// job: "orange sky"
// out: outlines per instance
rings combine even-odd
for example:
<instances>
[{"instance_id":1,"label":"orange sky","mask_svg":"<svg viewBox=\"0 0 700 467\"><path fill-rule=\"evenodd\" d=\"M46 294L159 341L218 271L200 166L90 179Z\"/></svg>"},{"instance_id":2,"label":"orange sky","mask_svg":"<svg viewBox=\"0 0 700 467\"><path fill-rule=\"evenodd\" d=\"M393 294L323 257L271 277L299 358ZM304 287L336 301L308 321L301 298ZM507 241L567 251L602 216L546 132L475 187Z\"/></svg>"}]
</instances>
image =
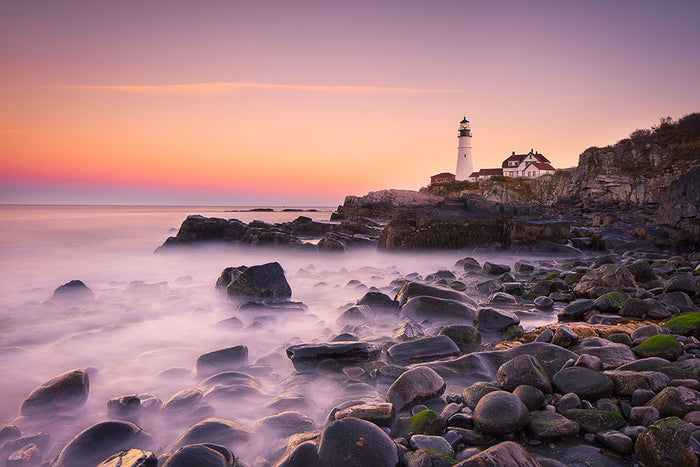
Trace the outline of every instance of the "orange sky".
<instances>
[{"instance_id":1,"label":"orange sky","mask_svg":"<svg viewBox=\"0 0 700 467\"><path fill-rule=\"evenodd\" d=\"M698 3L679 2L671 9L658 2L466 2L357 2L349 5L324 2L142 2L69 1L52 3L31 1L0 3L0 181L0 202L208 202L219 203L339 204L344 196L388 187L418 189L433 173L455 170L458 121L465 115L472 121L474 168L497 166L512 151L540 150L558 167L572 166L587 146L612 144L635 129L655 125L661 116L677 117L699 110Z\"/></svg>"}]
</instances>

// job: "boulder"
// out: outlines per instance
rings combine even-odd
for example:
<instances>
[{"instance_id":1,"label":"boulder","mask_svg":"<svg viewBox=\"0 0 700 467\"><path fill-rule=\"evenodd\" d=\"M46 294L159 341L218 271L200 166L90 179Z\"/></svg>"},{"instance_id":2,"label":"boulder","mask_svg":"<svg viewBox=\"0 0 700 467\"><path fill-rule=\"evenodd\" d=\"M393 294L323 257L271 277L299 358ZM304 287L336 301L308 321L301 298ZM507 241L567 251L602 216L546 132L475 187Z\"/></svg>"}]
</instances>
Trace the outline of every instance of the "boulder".
<instances>
[{"instance_id":1,"label":"boulder","mask_svg":"<svg viewBox=\"0 0 700 467\"><path fill-rule=\"evenodd\" d=\"M667 329L672 333L687 336L692 336L696 338L700 338L700 312L691 312L689 313L684 313L669 320L664 326Z\"/></svg>"},{"instance_id":2,"label":"boulder","mask_svg":"<svg viewBox=\"0 0 700 467\"><path fill-rule=\"evenodd\" d=\"M509 311L490 308L479 308L474 316L473 321L474 326L481 332L502 332L509 326L514 324L516 325L520 323L520 320L516 314Z\"/></svg>"},{"instance_id":3,"label":"boulder","mask_svg":"<svg viewBox=\"0 0 700 467\"><path fill-rule=\"evenodd\" d=\"M440 330L439 335L444 335L450 338L458 347L462 353L469 353L478 350L481 344L481 335L474 327L466 325L458 325L454 324L445 326Z\"/></svg>"},{"instance_id":4,"label":"boulder","mask_svg":"<svg viewBox=\"0 0 700 467\"><path fill-rule=\"evenodd\" d=\"M551 343L565 348L574 345L578 342L578 335L573 331L571 327L567 326L560 326L556 331L553 336Z\"/></svg>"},{"instance_id":5,"label":"boulder","mask_svg":"<svg viewBox=\"0 0 700 467\"><path fill-rule=\"evenodd\" d=\"M614 393L618 396L630 396L635 390L639 389L650 390L656 393L667 387L670 380L668 376L662 373L653 371L639 371L613 370L604 372L604 375L608 377L614 384Z\"/></svg>"},{"instance_id":6,"label":"boulder","mask_svg":"<svg viewBox=\"0 0 700 467\"><path fill-rule=\"evenodd\" d=\"M126 449L143 448L150 448L155 442L153 437L138 426L132 423L124 421L105 421L89 427L71 439L61 451L52 465L58 467L84 467L97 465L109 457Z\"/></svg>"},{"instance_id":7,"label":"boulder","mask_svg":"<svg viewBox=\"0 0 700 467\"><path fill-rule=\"evenodd\" d=\"M625 419L618 412L592 409L570 409L563 413L564 416L575 422L587 433L595 433L619 428L625 424Z\"/></svg>"},{"instance_id":8,"label":"boulder","mask_svg":"<svg viewBox=\"0 0 700 467\"><path fill-rule=\"evenodd\" d=\"M516 387L522 385L527 385L535 387L545 393L550 393L552 389L550 381L538 360L530 355L520 355L506 362L498 368L496 375L497 381L504 390L512 392Z\"/></svg>"},{"instance_id":9,"label":"boulder","mask_svg":"<svg viewBox=\"0 0 700 467\"><path fill-rule=\"evenodd\" d=\"M691 431L688 423L676 417L670 417L658 421L646 429L637 439L635 446L635 451L642 463L648 466L673 467L696 467L698 463L697 456L687 450L686 445L689 439Z\"/></svg>"},{"instance_id":10,"label":"boulder","mask_svg":"<svg viewBox=\"0 0 700 467\"><path fill-rule=\"evenodd\" d=\"M343 467L349 465L385 467L394 467L399 463L397 448L393 441L387 434L374 424L366 421L354 418L346 418L332 422L321 431L319 441L318 452L320 464L326 467Z\"/></svg>"},{"instance_id":11,"label":"boulder","mask_svg":"<svg viewBox=\"0 0 700 467\"><path fill-rule=\"evenodd\" d=\"M612 342L606 339L595 337L588 337L581 340L574 346L569 349L578 354L589 354L598 357L603 363L604 369L613 368L637 360L636 356L629 346Z\"/></svg>"},{"instance_id":12,"label":"boulder","mask_svg":"<svg viewBox=\"0 0 700 467\"><path fill-rule=\"evenodd\" d=\"M259 419L256 424L257 431L266 430L281 436L288 436L295 433L305 431L310 431L314 429L316 425L314 421L309 417L301 412L291 410L285 411Z\"/></svg>"},{"instance_id":13,"label":"boulder","mask_svg":"<svg viewBox=\"0 0 700 467\"><path fill-rule=\"evenodd\" d=\"M395 417L394 405L390 403L366 403L364 404L359 404L337 411L334 416L335 420L339 420L348 417L352 417L365 420L380 426L391 426Z\"/></svg>"},{"instance_id":14,"label":"boulder","mask_svg":"<svg viewBox=\"0 0 700 467\"><path fill-rule=\"evenodd\" d=\"M672 336L663 334L659 334L646 339L633 349L636 354L643 358L654 357L663 358L670 361L674 361L683 354L683 349L680 343Z\"/></svg>"},{"instance_id":15,"label":"boulder","mask_svg":"<svg viewBox=\"0 0 700 467\"><path fill-rule=\"evenodd\" d=\"M21 407L21 414L26 416L47 415L53 412L64 412L71 411L82 405L87 401L89 390L89 380L87 372L82 369L76 369L61 374L45 382L33 390L24 401Z\"/></svg>"},{"instance_id":16,"label":"boulder","mask_svg":"<svg viewBox=\"0 0 700 467\"><path fill-rule=\"evenodd\" d=\"M169 457L162 467L192 467L196 466L207 467L233 467L238 464L234 455L229 449L224 446L208 443L200 443L196 444L192 444L182 447Z\"/></svg>"},{"instance_id":17,"label":"boulder","mask_svg":"<svg viewBox=\"0 0 700 467\"><path fill-rule=\"evenodd\" d=\"M664 288L664 293L679 292L683 292L692 297L698 292L698 286L697 279L693 276L689 274L679 274L670 278L669 280Z\"/></svg>"},{"instance_id":18,"label":"boulder","mask_svg":"<svg viewBox=\"0 0 700 467\"><path fill-rule=\"evenodd\" d=\"M618 264L605 264L599 267L589 270L581 279L574 289L576 296L584 298L595 299L606 293L616 291L620 292L626 289L636 289L637 285L631 273L625 266Z\"/></svg>"},{"instance_id":19,"label":"boulder","mask_svg":"<svg viewBox=\"0 0 700 467\"><path fill-rule=\"evenodd\" d=\"M448 336L436 336L434 337L427 337L393 345L388 349L387 353L393 363L400 365L436 360L460 354L460 349Z\"/></svg>"},{"instance_id":20,"label":"boulder","mask_svg":"<svg viewBox=\"0 0 700 467\"><path fill-rule=\"evenodd\" d=\"M602 313L611 314L616 314L623 308L629 297L626 293L618 292L610 292L595 299L593 307Z\"/></svg>"},{"instance_id":21,"label":"boulder","mask_svg":"<svg viewBox=\"0 0 700 467\"><path fill-rule=\"evenodd\" d=\"M454 450L450 444L448 443L446 439L440 436L426 435L417 434L410 437L410 445L414 450L425 449L436 450L449 455L450 456L454 455Z\"/></svg>"},{"instance_id":22,"label":"boulder","mask_svg":"<svg viewBox=\"0 0 700 467\"><path fill-rule=\"evenodd\" d=\"M495 391L487 394L482 397L477 404L474 410L474 426L481 432L488 435L503 435L517 431L528 425L529 421L529 413L526 407L518 397L506 391Z\"/></svg>"},{"instance_id":23,"label":"boulder","mask_svg":"<svg viewBox=\"0 0 700 467\"><path fill-rule=\"evenodd\" d=\"M441 287L432 285L428 285L416 282L406 282L401 288L397 294L395 299L398 303L400 307L403 307L409 299L416 297L423 296L455 301L468 305L474 308L478 305L476 302L465 294L450 288Z\"/></svg>"},{"instance_id":24,"label":"boulder","mask_svg":"<svg viewBox=\"0 0 700 467\"><path fill-rule=\"evenodd\" d=\"M612 430L595 433L595 440L611 450L624 454L632 454L634 447L634 443L630 437L616 430Z\"/></svg>"},{"instance_id":25,"label":"boulder","mask_svg":"<svg viewBox=\"0 0 700 467\"><path fill-rule=\"evenodd\" d=\"M51 299L62 301L76 301L79 303L89 301L94 299L94 292L84 284L86 283L79 280L72 280L55 289Z\"/></svg>"},{"instance_id":26,"label":"boulder","mask_svg":"<svg viewBox=\"0 0 700 467\"><path fill-rule=\"evenodd\" d=\"M203 394L201 390L189 388L180 391L173 395L163 406L163 411L167 413L178 413L181 411L194 408L199 405L200 401L202 400Z\"/></svg>"},{"instance_id":27,"label":"boulder","mask_svg":"<svg viewBox=\"0 0 700 467\"><path fill-rule=\"evenodd\" d=\"M106 459L96 467L157 467L158 461L156 457L152 452L139 449L128 449L115 454Z\"/></svg>"},{"instance_id":28,"label":"boulder","mask_svg":"<svg viewBox=\"0 0 700 467\"><path fill-rule=\"evenodd\" d=\"M6 467L33 467L41 465L42 456L38 446L32 443L29 443L9 455L5 463ZM151 464L155 467L157 464Z\"/></svg>"},{"instance_id":29,"label":"boulder","mask_svg":"<svg viewBox=\"0 0 700 467\"><path fill-rule=\"evenodd\" d=\"M491 392L502 390L496 386L495 386L485 382L477 382L465 388L462 392L462 398L466 406L473 410L482 397Z\"/></svg>"},{"instance_id":30,"label":"boulder","mask_svg":"<svg viewBox=\"0 0 700 467\"><path fill-rule=\"evenodd\" d=\"M198 376L208 376L222 371L238 369L247 364L248 358L248 348L244 344L232 347L218 350L206 353L199 356L196 362L196 371Z\"/></svg>"},{"instance_id":31,"label":"boulder","mask_svg":"<svg viewBox=\"0 0 700 467\"><path fill-rule=\"evenodd\" d=\"M590 299L579 299L565 306L565 307L558 317L560 321L582 321L587 313L594 308L595 302Z\"/></svg>"},{"instance_id":32,"label":"boulder","mask_svg":"<svg viewBox=\"0 0 700 467\"><path fill-rule=\"evenodd\" d=\"M534 303L537 308L545 310L548 310L552 308L554 304L554 301L550 298L546 296L539 296L534 299Z\"/></svg>"},{"instance_id":33,"label":"boulder","mask_svg":"<svg viewBox=\"0 0 700 467\"><path fill-rule=\"evenodd\" d=\"M571 392L577 394L580 398L593 401L603 397L607 397L612 393L614 386L612 381L606 375L584 367L578 367L572 366L561 370L553 377L552 382L554 387L557 392L564 394Z\"/></svg>"},{"instance_id":34,"label":"boulder","mask_svg":"<svg viewBox=\"0 0 700 467\"><path fill-rule=\"evenodd\" d=\"M543 392L539 389L529 385L519 385L513 390L513 394L520 398L529 411L541 410L544 405L545 400Z\"/></svg>"},{"instance_id":35,"label":"boulder","mask_svg":"<svg viewBox=\"0 0 700 467\"><path fill-rule=\"evenodd\" d=\"M580 426L575 422L556 412L548 410L543 411L530 412L530 420L527 428L532 437L541 440L551 440L574 436L578 434L580 430Z\"/></svg>"},{"instance_id":36,"label":"boulder","mask_svg":"<svg viewBox=\"0 0 700 467\"><path fill-rule=\"evenodd\" d=\"M502 264L497 264L489 262L484 262L482 269L482 273L489 275L494 275L499 276L504 273L509 272L511 270L510 266Z\"/></svg>"},{"instance_id":37,"label":"boulder","mask_svg":"<svg viewBox=\"0 0 700 467\"><path fill-rule=\"evenodd\" d=\"M375 291L369 291L357 301L357 305L365 305L369 306L377 312L384 311L394 312L398 307L398 303L387 295L383 293Z\"/></svg>"},{"instance_id":38,"label":"boulder","mask_svg":"<svg viewBox=\"0 0 700 467\"><path fill-rule=\"evenodd\" d=\"M400 307L400 318L404 320L408 319L420 322L423 320L448 321L453 322L458 321L471 323L473 319L475 311L474 307L461 301L425 296L417 296L408 300Z\"/></svg>"},{"instance_id":39,"label":"boulder","mask_svg":"<svg viewBox=\"0 0 700 467\"><path fill-rule=\"evenodd\" d=\"M241 273L239 277L230 283L227 287L227 296L232 297L244 296L260 300L279 300L288 299L293 294L287 281L283 270L279 263L274 262L256 266L251 266Z\"/></svg>"},{"instance_id":40,"label":"boulder","mask_svg":"<svg viewBox=\"0 0 700 467\"><path fill-rule=\"evenodd\" d=\"M657 277L648 261L643 259L640 259L626 266L629 271L632 275L635 281L640 283L644 283L652 281L657 280Z\"/></svg>"},{"instance_id":41,"label":"boulder","mask_svg":"<svg viewBox=\"0 0 700 467\"><path fill-rule=\"evenodd\" d=\"M457 464L453 467L502 467L507 466L530 467L541 467L541 464L522 446L512 441L505 441L482 451Z\"/></svg>"},{"instance_id":42,"label":"boulder","mask_svg":"<svg viewBox=\"0 0 700 467\"><path fill-rule=\"evenodd\" d=\"M238 278L248 267L244 265L236 267L228 267L223 270L216 282L215 288L220 289L226 290L229 284Z\"/></svg>"},{"instance_id":43,"label":"boulder","mask_svg":"<svg viewBox=\"0 0 700 467\"><path fill-rule=\"evenodd\" d=\"M392 403L396 410L400 411L442 394L445 388L445 382L443 378L430 368L422 366L411 369L400 375L388 389L386 396L387 402Z\"/></svg>"},{"instance_id":44,"label":"boulder","mask_svg":"<svg viewBox=\"0 0 700 467\"><path fill-rule=\"evenodd\" d=\"M311 441L307 441L299 444L289 451L283 459L281 459L279 463L275 464L275 467L307 467L320 465L317 446L315 442Z\"/></svg>"},{"instance_id":45,"label":"boulder","mask_svg":"<svg viewBox=\"0 0 700 467\"><path fill-rule=\"evenodd\" d=\"M188 445L202 443L210 443L228 446L232 444L242 443L249 440L254 431L248 427L227 419L210 417L202 420L189 427L185 432L168 447L168 451L173 451Z\"/></svg>"},{"instance_id":46,"label":"boulder","mask_svg":"<svg viewBox=\"0 0 700 467\"><path fill-rule=\"evenodd\" d=\"M317 364L324 360L332 359L343 365L358 362L374 361L380 356L381 348L378 344L362 342L349 342L333 342L317 344L300 344L291 346L286 349L287 356L292 362L294 366L297 370L302 371L315 368Z\"/></svg>"},{"instance_id":47,"label":"boulder","mask_svg":"<svg viewBox=\"0 0 700 467\"><path fill-rule=\"evenodd\" d=\"M673 416L682 417L690 412L700 410L700 393L692 389L681 386L677 387L670 386L665 388L644 405L654 407L658 410L661 417L666 417Z\"/></svg>"},{"instance_id":48,"label":"boulder","mask_svg":"<svg viewBox=\"0 0 700 467\"><path fill-rule=\"evenodd\" d=\"M205 379L197 385L196 389L202 392L205 399L216 399L233 397L242 398L249 396L257 396L261 394L261 390L260 381L256 378L245 373L234 371L229 371L216 374Z\"/></svg>"}]
</instances>

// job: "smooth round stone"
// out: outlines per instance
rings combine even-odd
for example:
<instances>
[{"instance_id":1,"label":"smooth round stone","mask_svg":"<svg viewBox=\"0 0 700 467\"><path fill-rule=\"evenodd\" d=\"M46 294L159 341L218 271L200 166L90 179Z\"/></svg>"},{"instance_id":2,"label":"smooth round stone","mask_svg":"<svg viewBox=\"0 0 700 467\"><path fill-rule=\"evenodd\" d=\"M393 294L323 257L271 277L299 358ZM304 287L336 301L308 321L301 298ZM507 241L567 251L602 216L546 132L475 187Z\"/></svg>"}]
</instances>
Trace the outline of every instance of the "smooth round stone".
<instances>
[{"instance_id":1,"label":"smooth round stone","mask_svg":"<svg viewBox=\"0 0 700 467\"><path fill-rule=\"evenodd\" d=\"M542 440L550 440L578 435L580 429L579 425L573 421L556 412L550 411L535 411L530 414L530 420L528 426L528 430L533 437Z\"/></svg>"},{"instance_id":2,"label":"smooth round stone","mask_svg":"<svg viewBox=\"0 0 700 467\"><path fill-rule=\"evenodd\" d=\"M129 449L110 456L96 467L157 467L158 461L156 457L152 452L139 449Z\"/></svg>"},{"instance_id":3,"label":"smooth round stone","mask_svg":"<svg viewBox=\"0 0 700 467\"><path fill-rule=\"evenodd\" d=\"M655 407L659 412L661 417L666 417L673 416L682 417L690 412L700 410L700 394L692 389L681 387L667 387L660 392L653 398L646 403L647 406Z\"/></svg>"},{"instance_id":4,"label":"smooth round stone","mask_svg":"<svg viewBox=\"0 0 700 467\"><path fill-rule=\"evenodd\" d=\"M277 464L274 467L306 467L319 465L319 459L317 447L315 443L311 441L301 443L297 446Z\"/></svg>"},{"instance_id":5,"label":"smooth round stone","mask_svg":"<svg viewBox=\"0 0 700 467\"><path fill-rule=\"evenodd\" d=\"M495 391L487 394L479 400L474 411L474 422L476 429L485 434L494 435L503 435L517 431L527 426L529 419L529 413L527 408L517 396L505 391Z\"/></svg>"},{"instance_id":6,"label":"smooth round stone","mask_svg":"<svg viewBox=\"0 0 700 467\"><path fill-rule=\"evenodd\" d=\"M387 402L392 403L396 411L400 411L442 394L445 388L445 381L439 374L430 368L426 367L416 367L401 374L387 390L386 398Z\"/></svg>"},{"instance_id":7,"label":"smooth round stone","mask_svg":"<svg viewBox=\"0 0 700 467\"><path fill-rule=\"evenodd\" d=\"M87 401L89 390L89 382L88 373L82 369L76 369L61 374L45 382L33 390L24 401L21 407L21 414L26 416L37 415L45 415L55 411L70 411L82 405Z\"/></svg>"},{"instance_id":8,"label":"smooth round stone","mask_svg":"<svg viewBox=\"0 0 700 467\"><path fill-rule=\"evenodd\" d=\"M257 430L266 429L281 435L287 436L297 432L305 431L309 431L315 428L315 423L311 418L304 414L297 411L286 411L276 414L264 417L258 420L256 424Z\"/></svg>"},{"instance_id":9,"label":"smooth round stone","mask_svg":"<svg viewBox=\"0 0 700 467\"><path fill-rule=\"evenodd\" d=\"M556 403L556 409L559 413L563 413L571 409L581 408L581 401L578 395L574 393L567 393L562 396Z\"/></svg>"},{"instance_id":10,"label":"smooth round stone","mask_svg":"<svg viewBox=\"0 0 700 467\"><path fill-rule=\"evenodd\" d=\"M422 449L422 448L438 450L451 456L454 455L454 450L447 440L441 436L436 436L416 434L416 435L411 436L410 443L411 447L415 450Z\"/></svg>"},{"instance_id":11,"label":"smooth round stone","mask_svg":"<svg viewBox=\"0 0 700 467\"><path fill-rule=\"evenodd\" d=\"M548 328L544 330L536 337L535 342L551 343L552 339L553 339L554 333L551 328Z\"/></svg>"},{"instance_id":12,"label":"smooth round stone","mask_svg":"<svg viewBox=\"0 0 700 467\"><path fill-rule=\"evenodd\" d=\"M632 407L630 411L629 422L631 425L648 426L652 424L659 419L659 411L655 407L641 406L636 407Z\"/></svg>"},{"instance_id":13,"label":"smooth round stone","mask_svg":"<svg viewBox=\"0 0 700 467\"><path fill-rule=\"evenodd\" d=\"M490 308L479 308L474 316L473 324L481 332L500 332L504 330L509 326L515 324L519 324L520 320L515 313L509 311Z\"/></svg>"},{"instance_id":14,"label":"smooth round stone","mask_svg":"<svg viewBox=\"0 0 700 467\"><path fill-rule=\"evenodd\" d=\"M546 393L551 392L551 383L540 363L537 359L530 355L520 355L502 364L497 371L496 377L498 382L505 391L512 391L517 387L524 384L535 387Z\"/></svg>"},{"instance_id":15,"label":"smooth round stone","mask_svg":"<svg viewBox=\"0 0 700 467\"><path fill-rule=\"evenodd\" d=\"M501 390L499 388L493 385L483 382L477 382L469 386L464 389L462 394L462 398L466 406L473 410L476 406L480 399L488 393Z\"/></svg>"},{"instance_id":16,"label":"smooth round stone","mask_svg":"<svg viewBox=\"0 0 700 467\"><path fill-rule=\"evenodd\" d=\"M229 445L247 441L253 433L253 430L232 420L212 417L200 421L190 427L175 441L169 446L169 452L189 444L210 443Z\"/></svg>"},{"instance_id":17,"label":"smooth round stone","mask_svg":"<svg viewBox=\"0 0 700 467\"><path fill-rule=\"evenodd\" d=\"M578 342L578 337L576 333L568 326L560 326L554 334L551 344L557 345L561 347L568 347L574 345Z\"/></svg>"},{"instance_id":18,"label":"smooth round stone","mask_svg":"<svg viewBox=\"0 0 700 467\"><path fill-rule=\"evenodd\" d=\"M577 360L574 364L574 366L585 367L597 371L603 371L603 364L601 360L597 357L592 355L586 354L582 354Z\"/></svg>"},{"instance_id":19,"label":"smooth round stone","mask_svg":"<svg viewBox=\"0 0 700 467\"><path fill-rule=\"evenodd\" d=\"M634 447L634 443L630 437L618 431L609 431L605 432L600 432L595 434L595 440L612 450L624 454L628 454L632 453Z\"/></svg>"},{"instance_id":20,"label":"smooth round stone","mask_svg":"<svg viewBox=\"0 0 700 467\"><path fill-rule=\"evenodd\" d=\"M481 344L481 335L474 327L466 325L447 325L440 330L439 335L444 335L452 339L459 348L462 353L469 353L478 350Z\"/></svg>"},{"instance_id":21,"label":"smooth round stone","mask_svg":"<svg viewBox=\"0 0 700 467\"><path fill-rule=\"evenodd\" d=\"M642 406L655 396L655 392L647 389L635 389L632 393L630 397L630 402L632 406Z\"/></svg>"},{"instance_id":22,"label":"smooth round stone","mask_svg":"<svg viewBox=\"0 0 700 467\"><path fill-rule=\"evenodd\" d=\"M544 404L544 393L539 389L529 385L520 385L513 390L513 394L520 398L529 411L540 410Z\"/></svg>"},{"instance_id":23,"label":"smooth round stone","mask_svg":"<svg viewBox=\"0 0 700 467\"><path fill-rule=\"evenodd\" d=\"M696 455L688 451L685 447L691 431L688 423L676 417L671 417L659 421L648 428L643 433L639 435L635 444L635 451L642 464L649 466L669 466L684 467L697 466L698 462Z\"/></svg>"},{"instance_id":24,"label":"smooth round stone","mask_svg":"<svg viewBox=\"0 0 700 467\"><path fill-rule=\"evenodd\" d=\"M352 418L346 418L334 422L326 426L320 434L318 451L320 464L326 467L343 467L349 465L386 467L394 467L399 463L397 448L394 442L387 434L374 424L363 420Z\"/></svg>"},{"instance_id":25,"label":"smooth round stone","mask_svg":"<svg viewBox=\"0 0 700 467\"><path fill-rule=\"evenodd\" d=\"M554 301L550 298L546 296L540 296L535 298L534 303L537 308L542 309L550 309L554 306Z\"/></svg>"},{"instance_id":26,"label":"smooth round stone","mask_svg":"<svg viewBox=\"0 0 700 467\"><path fill-rule=\"evenodd\" d=\"M163 467L233 467L235 458L232 452L227 448L223 446L206 443L204 444L196 444L184 446L176 451L163 465Z\"/></svg>"},{"instance_id":27,"label":"smooth round stone","mask_svg":"<svg viewBox=\"0 0 700 467\"><path fill-rule=\"evenodd\" d=\"M420 362L437 360L443 358L459 355L461 351L454 341L447 336L441 335L442 336L427 337L393 345L388 349L387 353L393 363L401 365Z\"/></svg>"},{"instance_id":28,"label":"smooth round stone","mask_svg":"<svg viewBox=\"0 0 700 467\"><path fill-rule=\"evenodd\" d=\"M571 392L576 393L581 399L594 400L608 396L612 393L614 387L612 381L605 375L585 367L577 367L573 366L562 370L555 374L552 381L555 389L559 392L564 394Z\"/></svg>"}]
</instances>

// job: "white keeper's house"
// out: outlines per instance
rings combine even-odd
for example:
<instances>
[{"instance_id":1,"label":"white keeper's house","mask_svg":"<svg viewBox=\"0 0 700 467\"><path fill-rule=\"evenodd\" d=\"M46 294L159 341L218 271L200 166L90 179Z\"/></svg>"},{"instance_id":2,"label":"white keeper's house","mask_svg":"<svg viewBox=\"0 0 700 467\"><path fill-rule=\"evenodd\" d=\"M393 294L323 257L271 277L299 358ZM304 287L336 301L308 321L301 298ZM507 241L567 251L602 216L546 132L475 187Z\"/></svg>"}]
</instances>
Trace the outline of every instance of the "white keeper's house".
<instances>
[{"instance_id":1,"label":"white keeper's house","mask_svg":"<svg viewBox=\"0 0 700 467\"><path fill-rule=\"evenodd\" d=\"M542 154L531 149L529 153L523 154L516 154L513 151L512 155L503 161L501 168L487 169L482 169L477 172L470 173L470 180L475 180L486 179L495 176L501 176L517 178L537 178L543 175L552 174L556 171L550 161Z\"/></svg>"}]
</instances>

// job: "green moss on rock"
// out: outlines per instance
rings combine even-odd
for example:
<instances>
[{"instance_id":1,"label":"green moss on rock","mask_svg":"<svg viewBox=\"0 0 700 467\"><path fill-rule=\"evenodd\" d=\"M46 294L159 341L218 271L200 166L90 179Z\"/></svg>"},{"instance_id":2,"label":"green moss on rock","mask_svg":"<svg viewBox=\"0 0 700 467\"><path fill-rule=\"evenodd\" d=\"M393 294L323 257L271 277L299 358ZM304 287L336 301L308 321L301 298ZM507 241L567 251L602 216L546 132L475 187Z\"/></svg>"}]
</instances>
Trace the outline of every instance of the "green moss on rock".
<instances>
[{"instance_id":1,"label":"green moss on rock","mask_svg":"<svg viewBox=\"0 0 700 467\"><path fill-rule=\"evenodd\" d=\"M449 287L455 290L460 291L464 291L466 290L466 286L463 282L459 281L452 281L449 285Z\"/></svg>"},{"instance_id":2,"label":"green moss on rock","mask_svg":"<svg viewBox=\"0 0 700 467\"><path fill-rule=\"evenodd\" d=\"M625 424L625 420L619 412L602 410L586 409L571 409L562 413L565 417L579 424L584 431L590 433L595 433L601 431L617 429Z\"/></svg>"},{"instance_id":3,"label":"green moss on rock","mask_svg":"<svg viewBox=\"0 0 700 467\"><path fill-rule=\"evenodd\" d=\"M691 312L682 314L671 319L665 323L664 327L672 333L682 335L700 337L700 312Z\"/></svg>"},{"instance_id":4,"label":"green moss on rock","mask_svg":"<svg viewBox=\"0 0 700 467\"><path fill-rule=\"evenodd\" d=\"M441 419L435 411L428 409L420 412L411 417L408 421L405 428L405 437L408 438L415 434L435 435L442 434L445 427L445 421Z\"/></svg>"},{"instance_id":5,"label":"green moss on rock","mask_svg":"<svg viewBox=\"0 0 700 467\"><path fill-rule=\"evenodd\" d=\"M639 436L635 446L635 451L643 465L652 465L682 467L698 466L698 458L685 447L690 435L689 424L677 417L669 417L658 421L650 426Z\"/></svg>"},{"instance_id":6,"label":"green moss on rock","mask_svg":"<svg viewBox=\"0 0 700 467\"><path fill-rule=\"evenodd\" d=\"M683 352L681 344L676 339L669 335L661 334L650 337L633 349L636 354L643 358L652 357L658 357L673 361L679 357Z\"/></svg>"},{"instance_id":7,"label":"green moss on rock","mask_svg":"<svg viewBox=\"0 0 700 467\"><path fill-rule=\"evenodd\" d=\"M524 336L524 331L521 325L516 324L512 324L505 329L503 333L503 338L506 340L512 340Z\"/></svg>"}]
</instances>

